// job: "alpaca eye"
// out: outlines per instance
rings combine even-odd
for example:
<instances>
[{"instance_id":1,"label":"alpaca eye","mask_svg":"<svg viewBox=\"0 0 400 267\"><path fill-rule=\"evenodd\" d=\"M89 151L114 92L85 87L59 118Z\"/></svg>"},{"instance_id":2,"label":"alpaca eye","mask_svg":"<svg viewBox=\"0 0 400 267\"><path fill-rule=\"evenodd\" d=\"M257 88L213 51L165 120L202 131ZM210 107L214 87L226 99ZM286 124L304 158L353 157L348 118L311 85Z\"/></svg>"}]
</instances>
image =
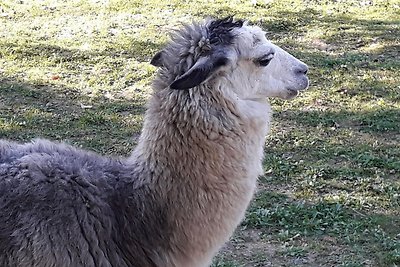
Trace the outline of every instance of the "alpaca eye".
<instances>
[{"instance_id":1,"label":"alpaca eye","mask_svg":"<svg viewBox=\"0 0 400 267\"><path fill-rule=\"evenodd\" d=\"M268 65L271 61L273 59L274 55L273 53L266 55L258 59L257 61L259 65L264 67Z\"/></svg>"}]
</instances>

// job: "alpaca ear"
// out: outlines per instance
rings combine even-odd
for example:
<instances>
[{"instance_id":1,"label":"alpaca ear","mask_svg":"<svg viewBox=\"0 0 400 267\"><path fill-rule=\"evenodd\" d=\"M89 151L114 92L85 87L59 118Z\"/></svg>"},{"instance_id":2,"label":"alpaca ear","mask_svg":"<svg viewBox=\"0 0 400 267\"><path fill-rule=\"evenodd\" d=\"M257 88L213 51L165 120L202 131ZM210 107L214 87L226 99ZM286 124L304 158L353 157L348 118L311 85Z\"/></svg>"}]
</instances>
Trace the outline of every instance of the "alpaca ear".
<instances>
[{"instance_id":1,"label":"alpaca ear","mask_svg":"<svg viewBox=\"0 0 400 267\"><path fill-rule=\"evenodd\" d=\"M217 70L228 63L228 57L221 55L216 57L209 57L200 59L196 64L185 73L181 76L176 79L170 86L171 89L175 89L180 90L192 88L202 83L208 78Z\"/></svg>"},{"instance_id":2,"label":"alpaca ear","mask_svg":"<svg viewBox=\"0 0 400 267\"><path fill-rule=\"evenodd\" d=\"M158 67L162 67L163 65L163 61L162 57L163 55L163 51L160 51L156 53L153 57L150 62L151 65Z\"/></svg>"}]
</instances>

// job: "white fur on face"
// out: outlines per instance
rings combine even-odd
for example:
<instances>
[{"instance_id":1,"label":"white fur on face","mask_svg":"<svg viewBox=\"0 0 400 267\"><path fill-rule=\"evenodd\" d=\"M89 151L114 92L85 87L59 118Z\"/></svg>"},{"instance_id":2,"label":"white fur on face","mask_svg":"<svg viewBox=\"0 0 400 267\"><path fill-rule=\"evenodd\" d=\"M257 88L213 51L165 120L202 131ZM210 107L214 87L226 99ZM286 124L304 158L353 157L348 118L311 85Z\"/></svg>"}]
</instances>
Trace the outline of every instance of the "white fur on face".
<instances>
[{"instance_id":1,"label":"white fur on face","mask_svg":"<svg viewBox=\"0 0 400 267\"><path fill-rule=\"evenodd\" d=\"M247 99L257 99L269 97L277 97L285 99L290 99L297 96L298 92L307 88L309 83L306 74L308 66L265 38L265 33L259 27L253 26L244 26L236 30L237 36L234 44L238 57L232 61L234 67L228 78L231 82L231 85L240 98ZM273 57L267 66L262 66L258 63L260 58Z\"/></svg>"}]
</instances>

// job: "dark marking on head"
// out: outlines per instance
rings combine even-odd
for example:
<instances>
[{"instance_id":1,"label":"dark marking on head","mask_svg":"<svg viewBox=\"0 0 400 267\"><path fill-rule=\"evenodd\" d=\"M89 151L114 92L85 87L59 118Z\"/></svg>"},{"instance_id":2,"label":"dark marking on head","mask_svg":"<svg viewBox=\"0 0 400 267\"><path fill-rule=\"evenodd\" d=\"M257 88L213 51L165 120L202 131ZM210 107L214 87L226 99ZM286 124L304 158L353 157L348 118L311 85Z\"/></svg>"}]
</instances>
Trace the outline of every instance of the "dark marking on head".
<instances>
[{"instance_id":1,"label":"dark marking on head","mask_svg":"<svg viewBox=\"0 0 400 267\"><path fill-rule=\"evenodd\" d=\"M199 61L190 69L174 81L170 86L171 89L179 89L179 90L192 88L204 82L222 67L228 64L229 60L227 56L225 47L233 44L235 36L232 32L233 29L243 27L243 20L235 20L231 17L226 17L228 18L213 20L207 28L207 34L206 38L208 39L211 46L211 50L207 51L206 55L202 54L201 56L206 60L199 65Z\"/></svg>"},{"instance_id":2,"label":"dark marking on head","mask_svg":"<svg viewBox=\"0 0 400 267\"><path fill-rule=\"evenodd\" d=\"M210 77L214 73L221 67L226 65L229 61L225 55L221 54L217 56L213 56L204 62L200 64L195 65L184 74L174 81L170 86L171 89L176 89L180 90L192 88L200 84Z\"/></svg>"},{"instance_id":3,"label":"dark marking on head","mask_svg":"<svg viewBox=\"0 0 400 267\"><path fill-rule=\"evenodd\" d=\"M208 80L221 69L221 66L226 66L229 62L230 54L234 52L231 47L235 42L236 34L234 30L243 26L244 22L241 20L236 20L231 17L220 19L213 19L200 23L195 23L186 25L181 29L176 31L171 34L171 40L163 50L155 55L150 63L155 66L160 67L157 78L153 84L156 89L163 89L169 86L171 89L187 89L192 88Z\"/></svg>"},{"instance_id":4,"label":"dark marking on head","mask_svg":"<svg viewBox=\"0 0 400 267\"><path fill-rule=\"evenodd\" d=\"M234 20L233 17L227 17L223 19L218 19L211 22L208 28L208 29L210 44L215 45L228 45L232 44L235 37L231 31L235 28L240 28L242 27L244 22L241 20Z\"/></svg>"}]
</instances>

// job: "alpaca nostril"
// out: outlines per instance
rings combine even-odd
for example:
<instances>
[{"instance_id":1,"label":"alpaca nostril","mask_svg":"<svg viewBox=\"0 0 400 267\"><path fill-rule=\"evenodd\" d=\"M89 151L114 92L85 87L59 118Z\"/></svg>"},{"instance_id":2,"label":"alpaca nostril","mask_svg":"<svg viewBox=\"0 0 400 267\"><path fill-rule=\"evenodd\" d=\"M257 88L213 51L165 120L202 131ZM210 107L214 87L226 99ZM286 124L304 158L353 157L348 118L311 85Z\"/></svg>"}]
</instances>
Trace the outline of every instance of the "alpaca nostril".
<instances>
[{"instance_id":1,"label":"alpaca nostril","mask_svg":"<svg viewBox=\"0 0 400 267\"><path fill-rule=\"evenodd\" d=\"M308 71L308 66L304 64L305 65L302 65L298 67L294 70L296 74L302 74L306 75Z\"/></svg>"}]
</instances>

